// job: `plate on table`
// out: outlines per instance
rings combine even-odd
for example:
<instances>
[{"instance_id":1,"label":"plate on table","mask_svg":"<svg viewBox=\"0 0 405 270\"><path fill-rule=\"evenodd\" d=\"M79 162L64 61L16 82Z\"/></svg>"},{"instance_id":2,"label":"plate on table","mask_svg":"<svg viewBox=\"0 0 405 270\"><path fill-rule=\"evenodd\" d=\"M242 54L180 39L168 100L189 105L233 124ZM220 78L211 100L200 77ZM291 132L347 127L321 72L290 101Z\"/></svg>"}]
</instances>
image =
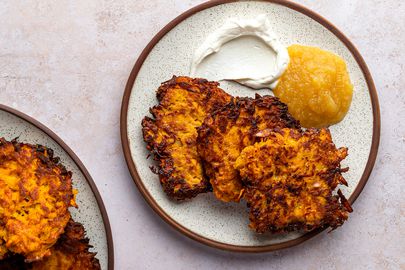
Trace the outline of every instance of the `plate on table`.
<instances>
[{"instance_id":1,"label":"plate on table","mask_svg":"<svg viewBox=\"0 0 405 270\"><path fill-rule=\"evenodd\" d=\"M60 162L65 166L67 170L73 173L72 178L73 188L77 190L76 201L78 208L69 208L74 221L79 222L84 226L86 233L86 237L90 239L90 243L93 247L89 252L97 252L96 258L98 259L103 270L114 270L113 245L110 225L104 204L93 180L81 161L65 143L54 133L42 124L30 117L16 110L0 104L0 137L4 137L8 141L18 137L18 141L35 145L39 144L50 148L54 151L54 155L60 158Z\"/></svg>"},{"instance_id":2,"label":"plate on table","mask_svg":"<svg viewBox=\"0 0 405 270\"><path fill-rule=\"evenodd\" d=\"M266 14L271 18L273 30L284 45L299 44L314 46L336 53L345 60L354 89L351 107L343 121L330 127L336 147L345 146L349 148L349 155L342 163L342 167L350 167L349 171L344 175L350 186L341 188L344 194L352 204L362 190L372 170L376 158L380 132L380 120L377 94L371 76L363 59L352 43L335 27L322 17L299 5L285 1L212 1L199 5L184 13L171 22L156 35L140 55L130 75L124 94L121 115L121 136L125 157L133 179L143 196L156 213L160 215L165 221L190 238L213 247L235 251L248 252L264 252L294 246L323 231L319 229L309 232L296 232L273 236L259 235L248 229L247 209L245 204L225 203L216 200L212 193L201 194L189 201L178 203L169 199L163 191L156 175L148 168L154 164L152 157L147 160L148 152L142 137L141 120L157 102L155 92L162 82L166 81L174 75L189 75L191 61L195 51L208 35L221 26L230 18L252 18L261 14ZM254 97L256 92L239 84L225 81L219 86L231 95ZM271 90L259 90L259 95L272 94Z\"/></svg>"}]
</instances>

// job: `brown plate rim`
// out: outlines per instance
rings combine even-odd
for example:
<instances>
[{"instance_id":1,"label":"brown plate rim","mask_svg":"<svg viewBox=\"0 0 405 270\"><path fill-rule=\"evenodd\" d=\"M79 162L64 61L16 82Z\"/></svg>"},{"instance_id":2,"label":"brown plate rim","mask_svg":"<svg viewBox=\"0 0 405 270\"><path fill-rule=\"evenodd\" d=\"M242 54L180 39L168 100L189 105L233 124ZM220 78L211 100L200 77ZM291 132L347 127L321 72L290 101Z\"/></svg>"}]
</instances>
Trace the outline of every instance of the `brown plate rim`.
<instances>
[{"instance_id":1,"label":"brown plate rim","mask_svg":"<svg viewBox=\"0 0 405 270\"><path fill-rule=\"evenodd\" d=\"M230 251L255 253L279 250L297 245L313 237L325 229L318 229L307 233L296 239L290 240L282 243L263 246L244 246L227 244L212 240L198 234L186 228L171 218L156 202L143 184L139 176L132 158L129 146L129 140L127 132L127 116L129 101L135 79L145 60L154 47L167 33L184 20L198 12L218 5L235 2L239 0L214 0L205 2L190 9L178 16L157 33L141 53L131 72L126 85L122 101L120 124L121 138L124 155L132 178L144 198L156 213L166 222L180 232L192 239L212 247ZM372 143L368 160L364 171L358 184L349 199L352 204L355 201L363 189L372 171L377 155L380 137L380 112L377 92L371 74L364 60L357 49L352 43L340 30L327 20L318 14L303 6L286 0L260 0L262 1L282 5L299 12L313 19L325 27L344 43L351 53L360 67L366 79L372 104L373 114L373 128Z\"/></svg>"},{"instance_id":2,"label":"brown plate rim","mask_svg":"<svg viewBox=\"0 0 405 270\"><path fill-rule=\"evenodd\" d=\"M13 115L31 124L39 129L47 135L53 140L65 151L78 167L81 172L84 176L92 191L96 199L99 208L101 213L107 238L108 258L108 270L114 270L114 253L112 233L109 220L106 209L100 194L92 178L82 162L69 146L55 133L43 124L38 121L30 116L15 109L2 104L0 104L0 111L4 111Z\"/></svg>"}]
</instances>

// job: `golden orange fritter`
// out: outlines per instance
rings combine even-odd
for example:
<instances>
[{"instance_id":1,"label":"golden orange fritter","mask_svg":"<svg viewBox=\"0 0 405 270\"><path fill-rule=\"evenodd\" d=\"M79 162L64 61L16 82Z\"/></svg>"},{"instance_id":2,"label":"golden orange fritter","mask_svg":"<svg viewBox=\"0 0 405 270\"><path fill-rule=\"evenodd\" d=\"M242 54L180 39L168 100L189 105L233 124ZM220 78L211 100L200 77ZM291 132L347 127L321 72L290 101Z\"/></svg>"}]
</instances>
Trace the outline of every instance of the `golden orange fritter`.
<instances>
[{"instance_id":1,"label":"golden orange fritter","mask_svg":"<svg viewBox=\"0 0 405 270\"><path fill-rule=\"evenodd\" d=\"M259 136L266 137L263 142L259 142L244 149L235 163L235 167L239 172L247 189L244 195L250 209L250 227L260 233L268 231L275 233L291 231L301 229L309 231L316 228L329 226L335 228L341 225L348 217L348 212L352 211L350 205L339 190L337 195L331 194L339 184L348 185L341 174L348 169L341 169L340 163L347 155L347 148L336 149L328 129L310 129L304 132L294 129L282 129L277 131L263 131Z\"/></svg>"},{"instance_id":2,"label":"golden orange fritter","mask_svg":"<svg viewBox=\"0 0 405 270\"><path fill-rule=\"evenodd\" d=\"M243 194L244 189L238 173L234 168L234 163L243 149L257 141L255 134L263 129L283 128L287 127L292 128L300 128L299 124L295 119L291 117L287 110L287 106L274 97L270 96L266 96L262 97L258 95L254 99L248 98L236 98L226 106L206 118L203 124L198 130L198 152L203 160L205 171L210 179L215 195L219 199L226 202L233 201L238 202Z\"/></svg>"},{"instance_id":3,"label":"golden orange fritter","mask_svg":"<svg viewBox=\"0 0 405 270\"><path fill-rule=\"evenodd\" d=\"M65 229L65 233L61 235L61 237L51 251L51 256L47 257L40 261L32 263L29 269L34 270L47 270L51 269L66 270L96 270L100 269L100 265L98 259L95 257L96 253L89 252L90 244L89 246L89 241L85 236L85 231L83 225L72 220L70 220Z\"/></svg>"},{"instance_id":4,"label":"golden orange fritter","mask_svg":"<svg viewBox=\"0 0 405 270\"><path fill-rule=\"evenodd\" d=\"M51 249L51 255L39 261L31 263L25 263L23 256L13 256L2 261L0 261L0 269L5 270L97 270L101 269L98 259L94 257L96 254L88 251L90 247L89 241L85 236L85 232L83 226L79 223L70 220L67 225L64 232L56 243Z\"/></svg>"},{"instance_id":5,"label":"golden orange fritter","mask_svg":"<svg viewBox=\"0 0 405 270\"><path fill-rule=\"evenodd\" d=\"M26 261L33 261L38 260L50 254L49 248L56 242L70 218L68 207L75 205L71 181L71 173L58 163L60 159L53 157L53 150L42 146L20 143L15 140L9 142L0 137L0 259L10 253L20 254L25 257Z\"/></svg>"},{"instance_id":6,"label":"golden orange fritter","mask_svg":"<svg viewBox=\"0 0 405 270\"><path fill-rule=\"evenodd\" d=\"M209 183L204 174L200 158L197 152L196 142L197 134L196 128L200 126L207 114L211 113L225 104L232 98L226 93L222 89L218 88L219 84L215 82L209 82L203 79L194 79L186 77L174 77L172 79L162 84L157 91L157 97L160 104L150 109L154 119L147 117L142 120L143 136L148 148L153 154L156 161L158 161L158 167L153 170L159 175L160 181L165 191L169 197L179 200L193 197L200 193L210 191Z\"/></svg>"}]
</instances>

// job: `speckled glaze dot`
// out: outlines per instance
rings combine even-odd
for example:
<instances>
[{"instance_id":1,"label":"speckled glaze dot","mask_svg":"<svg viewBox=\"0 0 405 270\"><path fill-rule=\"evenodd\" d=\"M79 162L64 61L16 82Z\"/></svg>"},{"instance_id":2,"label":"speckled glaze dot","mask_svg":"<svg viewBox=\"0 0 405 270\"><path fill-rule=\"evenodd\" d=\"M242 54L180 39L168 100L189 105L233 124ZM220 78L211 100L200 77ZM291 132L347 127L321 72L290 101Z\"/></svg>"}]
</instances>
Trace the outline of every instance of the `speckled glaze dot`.
<instances>
[{"instance_id":1,"label":"speckled glaze dot","mask_svg":"<svg viewBox=\"0 0 405 270\"><path fill-rule=\"evenodd\" d=\"M103 270L107 270L108 260L108 251L107 238L104 226L102 215L98 206L97 201L86 178L72 158L63 149L60 145L44 132L28 122L8 112L0 110L0 137L4 137L9 140L19 137L18 141L33 144L40 144L48 147L54 150L54 154L60 158L62 164L70 171L72 171L73 187L78 190L76 201L79 209L71 208L69 209L74 220L83 224L86 231L86 235L90 240L90 244L94 247L89 251L98 252L96 256L99 260Z\"/></svg>"},{"instance_id":2,"label":"speckled glaze dot","mask_svg":"<svg viewBox=\"0 0 405 270\"><path fill-rule=\"evenodd\" d=\"M159 183L158 177L151 172L149 168L153 163L152 159L145 159L148 155L142 136L140 123L143 117L148 114L148 109L157 103L155 92L161 82L168 80L173 75L188 75L193 54L195 50L205 39L210 33L219 27L229 18L252 18L260 14L267 14L271 19L273 30L280 38L281 43L288 46L294 43L318 47L338 54L346 61L351 80L354 86L353 101L350 109L344 120L338 124L331 127L332 136L337 147L345 146L349 148L349 155L342 163L343 167L350 167L349 172L344 175L349 184L348 188L341 188L348 198L359 183L367 163L372 143L373 127L373 115L371 101L367 84L361 69L349 50L339 38L319 23L304 14L277 4L259 1L241 1L221 5L206 9L191 16L176 26L159 41L145 60L135 80L129 102L127 124L129 143L132 158L142 182L157 204L175 221L194 233L211 240L227 244L242 246L265 246L278 243L282 243L300 237L303 233L297 232L277 236L267 235L257 235L247 227L249 222L245 203L223 203L215 199L213 194L203 194L190 201L182 203L176 203L169 200L164 193ZM226 91L235 96L248 96L253 97L256 92L233 82L222 82L221 87ZM267 90L260 90L260 94L273 94Z\"/></svg>"}]
</instances>

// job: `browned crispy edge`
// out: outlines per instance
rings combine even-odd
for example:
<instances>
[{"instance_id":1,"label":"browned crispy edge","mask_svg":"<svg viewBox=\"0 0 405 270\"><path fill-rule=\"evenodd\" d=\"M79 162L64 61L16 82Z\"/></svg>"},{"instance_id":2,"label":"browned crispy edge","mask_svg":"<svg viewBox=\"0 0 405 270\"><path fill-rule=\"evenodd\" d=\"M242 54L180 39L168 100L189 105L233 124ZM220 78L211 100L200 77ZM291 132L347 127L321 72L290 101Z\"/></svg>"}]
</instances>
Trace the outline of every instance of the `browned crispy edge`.
<instances>
[{"instance_id":1,"label":"browned crispy edge","mask_svg":"<svg viewBox=\"0 0 405 270\"><path fill-rule=\"evenodd\" d=\"M163 188L165 193L171 198L178 200L182 200L192 198L196 196L201 193L212 191L210 184L206 176L203 181L197 185L191 187L184 179L172 177L173 167L173 161L169 154L165 152L166 145L162 143L163 144L156 144L152 136L147 136L145 131L149 129L153 131L156 135L157 131L157 127L154 120L146 116L142 121L142 125L144 133L143 134L144 141L147 143L147 149L153 154L153 159L158 162L158 166L151 166L152 172L158 175ZM174 192L174 187L178 185L182 187L176 192Z\"/></svg>"},{"instance_id":2,"label":"browned crispy edge","mask_svg":"<svg viewBox=\"0 0 405 270\"><path fill-rule=\"evenodd\" d=\"M97 270L101 269L101 267L98 259L95 257L97 253L89 252L89 248L93 248L89 243L89 239L85 237L85 231L83 226L81 223L75 222L71 219L68 223L65 229L65 233L61 235L57 242L53 248L60 251L64 253L68 253L72 255L80 255L82 259L83 256L87 258L91 265L91 269ZM33 268L33 263L28 263L24 261L24 257L20 255L12 255L4 260L0 260L0 270L29 270Z\"/></svg>"},{"instance_id":3,"label":"browned crispy edge","mask_svg":"<svg viewBox=\"0 0 405 270\"><path fill-rule=\"evenodd\" d=\"M85 235L85 229L81 223L75 222L71 219L67 225L65 229L65 233L61 235L61 236L56 244L55 249L56 249L62 252L71 254L76 256L80 256L80 259L86 258L90 264L92 269L96 270L101 268L99 261L96 257L97 253L93 252L89 252L89 249L93 247L89 243L89 239Z\"/></svg>"},{"instance_id":4,"label":"browned crispy edge","mask_svg":"<svg viewBox=\"0 0 405 270\"><path fill-rule=\"evenodd\" d=\"M173 167L173 161L169 153L165 152L166 145L165 143L157 144L154 140L153 136L148 136L147 131L151 130L153 134L157 134L158 130L154 119L146 116L142 121L143 138L147 145L147 149L152 153L154 160L158 162L158 167L152 166L151 169L154 173L159 175L160 181L166 194L171 198L179 201L192 198L198 195L198 194L212 191L212 188L207 177L204 174L204 181L192 187L183 179L172 177ZM195 92L195 90L191 87L198 85L200 91L206 91L204 101L208 102L212 95L212 89L218 88L219 84L218 82L210 82L205 79L198 78L192 79L193 85L183 82L177 82L178 77L174 76L171 79L161 84L157 91L156 95L159 102L161 101L170 89L177 85L188 91ZM223 105L215 101L214 100L211 111L213 112L221 108ZM154 118L155 116L153 111L161 106L160 104L150 109L150 112ZM174 187L178 185L182 187L176 192L174 192Z\"/></svg>"},{"instance_id":5,"label":"browned crispy edge","mask_svg":"<svg viewBox=\"0 0 405 270\"><path fill-rule=\"evenodd\" d=\"M198 129L197 146L198 152L202 160L204 170L208 177L212 177L214 169L209 162L206 161L205 154L206 156L205 150L210 143L210 134L213 132L212 125L217 117L224 117L236 121L238 118L241 110L246 110L250 116L249 120L251 128L248 135L254 143L255 142L260 141L260 136L257 136L258 128L256 119L253 117L256 107L267 108L271 109L274 106L278 108L279 112L279 118L285 125L285 127L301 129L300 123L289 114L287 105L279 100L277 97L268 95L262 96L256 93L255 98L243 97L235 97L226 105L216 110L206 117L202 125ZM227 127L228 122L224 121L219 123L220 132L225 132Z\"/></svg>"},{"instance_id":6,"label":"browned crispy edge","mask_svg":"<svg viewBox=\"0 0 405 270\"><path fill-rule=\"evenodd\" d=\"M39 144L34 145L26 143L22 143L18 141L19 137L15 138L9 142L4 137L0 138L0 145L11 143L16 151L18 152L22 147L23 146L27 146L35 150L37 156L41 161L46 166L51 169L58 167L61 171L61 175L63 176L67 176L71 179L72 173L72 172L67 170L65 166L60 163L60 158L54 156L54 152L52 149ZM69 185L69 183L65 184Z\"/></svg>"},{"instance_id":7,"label":"browned crispy edge","mask_svg":"<svg viewBox=\"0 0 405 270\"><path fill-rule=\"evenodd\" d=\"M264 225L261 223L256 223L255 230L258 233L263 233L267 231L271 232L273 234L281 234L299 230L310 231L320 228L326 228L330 227L331 231L343 225L343 224L348 218L348 213L353 212L350 202L345 197L341 190L337 189L337 195L332 195L327 198L326 210L326 214L322 221L322 223L317 226L311 226L305 223L298 222L290 224L282 228L277 228L270 226ZM341 168L341 160L335 161L336 164L334 169L328 171L325 178L332 192L336 189L339 184L346 186L348 186L348 183L342 175L342 173L348 172L349 168ZM249 188L245 194L245 198L247 201L248 208L251 208L251 202L254 197L254 193L255 189L249 190ZM320 133L320 129L314 128L310 128L305 131L300 130L300 134L303 134L307 132L316 134ZM249 213L251 222L257 218L252 217L257 214L254 211ZM269 134L270 130L264 130L262 136L265 139ZM299 135L291 132L290 134L293 138L300 139ZM272 131L284 134L282 129L277 128ZM248 179L242 179L245 185L249 185L247 182ZM336 147L333 142L331 138L332 146ZM311 139L305 143L310 144ZM330 136L330 130L326 129Z\"/></svg>"},{"instance_id":8,"label":"browned crispy edge","mask_svg":"<svg viewBox=\"0 0 405 270\"><path fill-rule=\"evenodd\" d=\"M197 144L199 148L205 147L210 143L209 136L212 132L211 123L213 123L215 118L223 116L227 117L229 119L234 120L238 119L241 110L244 109L249 113L250 117L249 119L251 127L249 132L249 136L256 141L260 141L259 136L256 136L258 129L256 120L253 116L256 107L269 108L276 106L280 112L279 118L285 123L286 127L300 129L301 127L299 121L295 119L289 114L287 105L280 101L277 97L271 96L260 96L259 94L255 94L255 98L243 97L235 97L226 105L215 111L208 116L207 117L204 122L198 129ZM219 127L223 133L225 131L227 122L221 122Z\"/></svg>"},{"instance_id":9,"label":"browned crispy edge","mask_svg":"<svg viewBox=\"0 0 405 270\"><path fill-rule=\"evenodd\" d=\"M58 168L63 179L68 181L61 181L62 187L59 189L68 190L72 188L72 172L67 170L65 166L59 162L61 158L54 156L54 151L50 148L39 144L33 145L33 144L18 142L19 138L17 137L10 141L7 141L3 136L0 140L0 147L7 144L12 144L14 148L14 151L18 152L23 146L27 146L34 150L36 155L43 165L52 170L55 168ZM74 196L73 191L68 196L64 196L63 201L68 205L69 205ZM6 253L5 258L6 258L10 255Z\"/></svg>"}]
</instances>

